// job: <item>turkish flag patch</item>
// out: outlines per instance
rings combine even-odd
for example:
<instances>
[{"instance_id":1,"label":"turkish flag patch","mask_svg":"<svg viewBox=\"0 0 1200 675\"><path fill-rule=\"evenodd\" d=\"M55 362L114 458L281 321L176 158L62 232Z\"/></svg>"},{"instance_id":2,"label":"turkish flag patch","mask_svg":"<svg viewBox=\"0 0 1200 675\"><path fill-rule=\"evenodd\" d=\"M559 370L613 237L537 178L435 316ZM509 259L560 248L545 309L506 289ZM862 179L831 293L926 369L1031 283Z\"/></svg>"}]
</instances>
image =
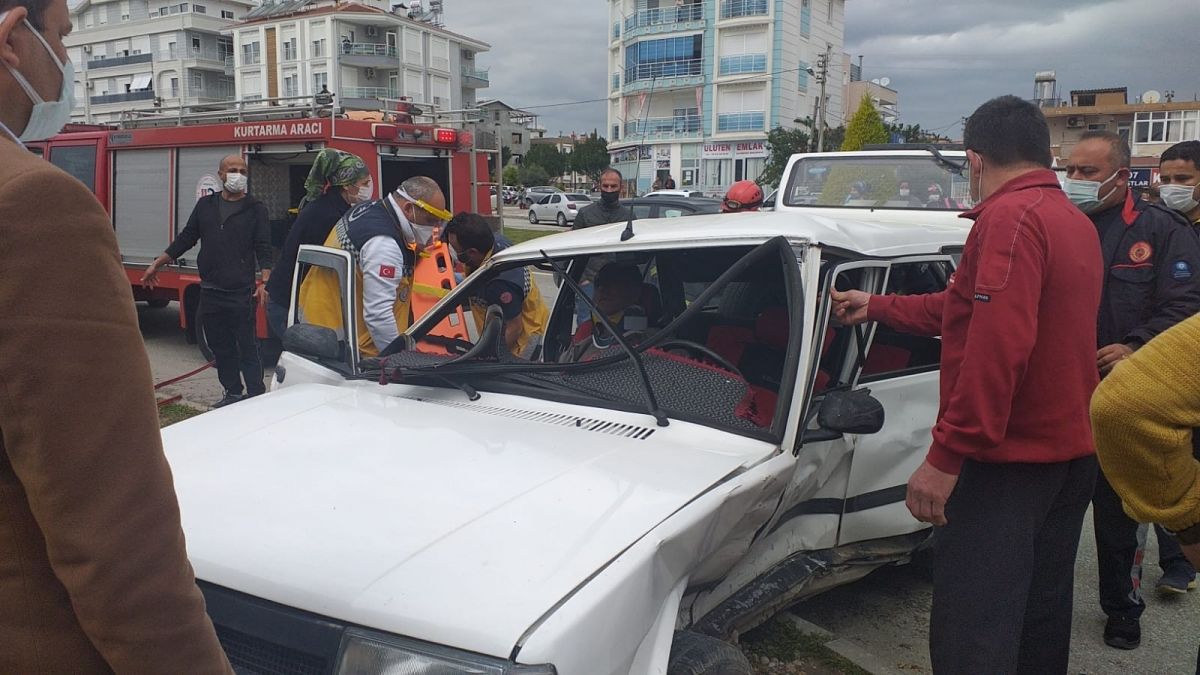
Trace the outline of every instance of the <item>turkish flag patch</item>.
<instances>
[{"instance_id":1,"label":"turkish flag patch","mask_svg":"<svg viewBox=\"0 0 1200 675\"><path fill-rule=\"evenodd\" d=\"M505 291L500 295L500 299L501 303L507 304L512 302L514 298L512 292Z\"/></svg>"},{"instance_id":2,"label":"turkish flag patch","mask_svg":"<svg viewBox=\"0 0 1200 675\"><path fill-rule=\"evenodd\" d=\"M396 267L389 265L381 265L379 271L379 276L383 278L394 279L396 275Z\"/></svg>"}]
</instances>

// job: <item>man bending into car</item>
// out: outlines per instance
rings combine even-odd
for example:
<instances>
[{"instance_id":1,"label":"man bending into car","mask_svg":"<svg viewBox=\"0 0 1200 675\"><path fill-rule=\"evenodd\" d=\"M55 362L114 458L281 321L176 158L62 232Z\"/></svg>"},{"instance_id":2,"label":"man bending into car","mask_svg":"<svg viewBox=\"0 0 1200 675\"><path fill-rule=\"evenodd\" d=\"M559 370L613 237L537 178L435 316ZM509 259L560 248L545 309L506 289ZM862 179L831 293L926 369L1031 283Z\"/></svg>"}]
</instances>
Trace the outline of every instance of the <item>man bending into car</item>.
<instances>
[{"instance_id":1,"label":"man bending into car","mask_svg":"<svg viewBox=\"0 0 1200 675\"><path fill-rule=\"evenodd\" d=\"M470 297L471 309L479 330L482 332L489 305L498 305L502 311L505 322L504 339L509 350L516 358L531 359L537 356L543 341L548 311L529 269L523 266L498 273ZM476 214L461 212L448 221L443 235L469 275L484 265L494 254L508 247L510 243L502 237L497 237L483 218Z\"/></svg>"}]
</instances>

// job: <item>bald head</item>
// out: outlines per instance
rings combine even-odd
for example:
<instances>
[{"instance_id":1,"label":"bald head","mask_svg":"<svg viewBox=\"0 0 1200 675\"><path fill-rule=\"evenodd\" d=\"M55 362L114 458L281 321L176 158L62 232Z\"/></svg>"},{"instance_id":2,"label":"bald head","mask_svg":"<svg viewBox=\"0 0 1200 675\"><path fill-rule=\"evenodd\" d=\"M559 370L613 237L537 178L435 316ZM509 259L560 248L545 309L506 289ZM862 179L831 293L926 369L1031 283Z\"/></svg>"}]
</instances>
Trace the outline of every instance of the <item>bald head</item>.
<instances>
[{"instance_id":1,"label":"bald head","mask_svg":"<svg viewBox=\"0 0 1200 675\"><path fill-rule=\"evenodd\" d=\"M444 211L446 207L446 199L441 187L432 179L421 175L404 180L394 194L395 198L405 216L414 224L431 227L440 225L444 222L412 202L418 201L423 202L433 208Z\"/></svg>"},{"instance_id":2,"label":"bald head","mask_svg":"<svg viewBox=\"0 0 1200 675\"><path fill-rule=\"evenodd\" d=\"M218 176L224 186L223 193L226 199L236 199L245 194L246 186L245 178L248 174L247 164L240 155L229 155L222 159L219 166ZM239 175L243 178L236 178L232 183L229 177Z\"/></svg>"}]
</instances>

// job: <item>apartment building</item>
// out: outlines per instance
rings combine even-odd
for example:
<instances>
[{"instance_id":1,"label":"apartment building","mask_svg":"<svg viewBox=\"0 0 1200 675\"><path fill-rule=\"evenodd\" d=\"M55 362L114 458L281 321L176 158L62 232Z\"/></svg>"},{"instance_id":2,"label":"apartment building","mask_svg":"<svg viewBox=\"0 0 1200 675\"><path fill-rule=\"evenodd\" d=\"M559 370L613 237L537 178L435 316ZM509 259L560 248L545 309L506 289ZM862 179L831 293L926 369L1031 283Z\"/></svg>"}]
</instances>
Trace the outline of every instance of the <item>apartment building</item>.
<instances>
[{"instance_id":1,"label":"apartment building","mask_svg":"<svg viewBox=\"0 0 1200 675\"><path fill-rule=\"evenodd\" d=\"M775 127L796 127L798 119L813 118L819 106L818 65L821 55L829 53L824 115L831 122L842 119L846 61L842 56L845 0L610 0L608 72L609 95L607 131L614 164L627 176L627 192L645 193L656 178L670 174L678 184L718 195L736 180L757 178L766 163L766 132Z\"/></svg>"},{"instance_id":2,"label":"apartment building","mask_svg":"<svg viewBox=\"0 0 1200 675\"><path fill-rule=\"evenodd\" d=\"M326 88L334 95L336 106L353 109L379 109L391 100L405 98L430 110L447 111L475 107L477 91L489 85L488 71L476 64L476 57L490 48L486 43L448 31L438 23L413 15L401 4L390 11L384 1L366 0L350 2L312 1L265 3L247 16L245 21L226 31L232 41L235 88L240 101L313 96Z\"/></svg>"},{"instance_id":3,"label":"apartment building","mask_svg":"<svg viewBox=\"0 0 1200 675\"><path fill-rule=\"evenodd\" d=\"M226 71L226 58L232 54L230 41L220 32L246 15L256 4L249 0L205 0L199 3L184 3L167 0L83 0L70 11L75 29L65 40L69 55L76 68L74 122L105 122L117 120L123 110L149 110L165 106L196 105L230 99L234 96L233 80Z\"/></svg>"}]
</instances>

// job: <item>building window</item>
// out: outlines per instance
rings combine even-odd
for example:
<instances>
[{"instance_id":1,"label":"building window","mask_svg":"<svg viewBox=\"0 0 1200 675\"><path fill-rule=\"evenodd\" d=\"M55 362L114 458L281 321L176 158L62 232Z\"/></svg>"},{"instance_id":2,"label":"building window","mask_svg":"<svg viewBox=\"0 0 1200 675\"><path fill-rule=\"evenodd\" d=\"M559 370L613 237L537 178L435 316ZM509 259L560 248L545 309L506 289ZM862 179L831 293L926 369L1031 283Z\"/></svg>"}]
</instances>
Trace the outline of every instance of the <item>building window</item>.
<instances>
[{"instance_id":1,"label":"building window","mask_svg":"<svg viewBox=\"0 0 1200 675\"><path fill-rule=\"evenodd\" d=\"M750 73L766 72L766 65L765 42L766 34L760 31L727 34L721 41L721 57L719 63L719 74L723 76Z\"/></svg>"},{"instance_id":2,"label":"building window","mask_svg":"<svg viewBox=\"0 0 1200 675\"><path fill-rule=\"evenodd\" d=\"M320 92L324 88L328 86L328 74L324 72L313 73L313 93Z\"/></svg>"},{"instance_id":3,"label":"building window","mask_svg":"<svg viewBox=\"0 0 1200 675\"><path fill-rule=\"evenodd\" d=\"M657 78L702 75L702 59L703 39L701 35L642 41L626 48L625 80L627 84L636 81Z\"/></svg>"},{"instance_id":4,"label":"building window","mask_svg":"<svg viewBox=\"0 0 1200 675\"><path fill-rule=\"evenodd\" d=\"M611 140L616 141L620 139L620 129L619 125L613 124L611 131Z\"/></svg>"},{"instance_id":5,"label":"building window","mask_svg":"<svg viewBox=\"0 0 1200 675\"><path fill-rule=\"evenodd\" d=\"M221 19L229 19L231 20L235 18L233 12L229 10L221 10Z\"/></svg>"},{"instance_id":6,"label":"building window","mask_svg":"<svg viewBox=\"0 0 1200 675\"><path fill-rule=\"evenodd\" d=\"M258 42L252 42L242 45L242 49L243 65L255 65L261 63L261 44Z\"/></svg>"},{"instance_id":7,"label":"building window","mask_svg":"<svg viewBox=\"0 0 1200 675\"><path fill-rule=\"evenodd\" d=\"M718 114L718 131L723 132L746 131L762 131L765 125L765 111L752 111L754 112L731 113Z\"/></svg>"},{"instance_id":8,"label":"building window","mask_svg":"<svg viewBox=\"0 0 1200 675\"><path fill-rule=\"evenodd\" d=\"M283 43L282 48L283 56L283 60L288 61L297 60L297 42L295 38L291 38L284 42Z\"/></svg>"},{"instance_id":9,"label":"building window","mask_svg":"<svg viewBox=\"0 0 1200 675\"><path fill-rule=\"evenodd\" d=\"M177 43L172 41L168 43L168 58L173 60L178 58L178 52Z\"/></svg>"},{"instance_id":10,"label":"building window","mask_svg":"<svg viewBox=\"0 0 1200 675\"><path fill-rule=\"evenodd\" d=\"M197 53L201 51L201 39L198 37L194 37L191 39L191 43L193 54Z\"/></svg>"},{"instance_id":11,"label":"building window","mask_svg":"<svg viewBox=\"0 0 1200 675\"><path fill-rule=\"evenodd\" d=\"M1175 143L1192 140L1200 140L1200 110L1183 111L1142 112L1136 114L1134 125L1134 143Z\"/></svg>"},{"instance_id":12,"label":"building window","mask_svg":"<svg viewBox=\"0 0 1200 675\"><path fill-rule=\"evenodd\" d=\"M192 11L196 13L203 14L207 14L206 6L202 5L192 4Z\"/></svg>"},{"instance_id":13,"label":"building window","mask_svg":"<svg viewBox=\"0 0 1200 675\"><path fill-rule=\"evenodd\" d=\"M193 91L203 91L204 85L203 77L201 73L191 73L190 78L190 86Z\"/></svg>"},{"instance_id":14,"label":"building window","mask_svg":"<svg viewBox=\"0 0 1200 675\"><path fill-rule=\"evenodd\" d=\"M799 63L798 74L798 90L802 92L806 92L808 88L809 75L807 71L810 65L806 62L802 61Z\"/></svg>"},{"instance_id":15,"label":"building window","mask_svg":"<svg viewBox=\"0 0 1200 675\"><path fill-rule=\"evenodd\" d=\"M299 96L298 78L298 74L289 74L284 77L284 97L294 97Z\"/></svg>"},{"instance_id":16,"label":"building window","mask_svg":"<svg viewBox=\"0 0 1200 675\"><path fill-rule=\"evenodd\" d=\"M523 141L523 135L520 133L513 132L511 139L513 145L520 145Z\"/></svg>"},{"instance_id":17,"label":"building window","mask_svg":"<svg viewBox=\"0 0 1200 675\"><path fill-rule=\"evenodd\" d=\"M312 41L312 58L319 58L327 56L327 40L324 38Z\"/></svg>"},{"instance_id":18,"label":"building window","mask_svg":"<svg viewBox=\"0 0 1200 675\"><path fill-rule=\"evenodd\" d=\"M828 0L827 15L827 23L832 24L834 20L834 12L835 4L836 0Z\"/></svg>"},{"instance_id":19,"label":"building window","mask_svg":"<svg viewBox=\"0 0 1200 675\"><path fill-rule=\"evenodd\" d=\"M1088 107L1096 105L1096 96L1093 94L1082 94L1077 96L1075 105L1080 106L1086 106Z\"/></svg>"},{"instance_id":20,"label":"building window","mask_svg":"<svg viewBox=\"0 0 1200 675\"><path fill-rule=\"evenodd\" d=\"M179 86L179 79L176 77L171 77L170 81L168 97L174 97L178 96Z\"/></svg>"},{"instance_id":21,"label":"building window","mask_svg":"<svg viewBox=\"0 0 1200 675\"><path fill-rule=\"evenodd\" d=\"M1107 129L1107 124L1100 123L1087 124L1087 131L1099 131Z\"/></svg>"},{"instance_id":22,"label":"building window","mask_svg":"<svg viewBox=\"0 0 1200 675\"><path fill-rule=\"evenodd\" d=\"M767 0L723 0L721 7L721 18L734 18L766 15L768 12L768 5ZM701 6L698 3L694 5L697 9Z\"/></svg>"}]
</instances>

